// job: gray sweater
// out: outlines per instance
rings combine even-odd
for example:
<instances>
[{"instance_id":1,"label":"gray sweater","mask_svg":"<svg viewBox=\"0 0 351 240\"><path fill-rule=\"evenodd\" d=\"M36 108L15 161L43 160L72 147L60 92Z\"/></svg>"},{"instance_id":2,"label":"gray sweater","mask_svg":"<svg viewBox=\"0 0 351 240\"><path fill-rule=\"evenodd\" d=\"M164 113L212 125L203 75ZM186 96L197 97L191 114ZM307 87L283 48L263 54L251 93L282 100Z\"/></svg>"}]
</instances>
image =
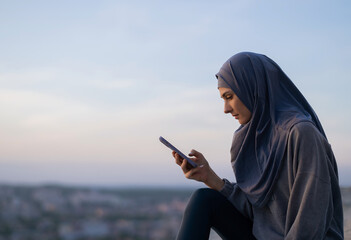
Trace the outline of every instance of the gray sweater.
<instances>
[{"instance_id":1,"label":"gray sweater","mask_svg":"<svg viewBox=\"0 0 351 240\"><path fill-rule=\"evenodd\" d=\"M287 239L306 239L310 240L314 239L318 240L327 239L343 239L343 216L341 196L340 192L336 162L331 147L323 135L322 136L312 123L306 122L301 122L292 127L289 136L286 150L279 175L273 190L270 201L262 208L253 207L247 199L244 192L234 183L231 183L225 179L225 186L220 192L244 215L253 220L253 233L256 238L264 240Z\"/></svg>"}]
</instances>

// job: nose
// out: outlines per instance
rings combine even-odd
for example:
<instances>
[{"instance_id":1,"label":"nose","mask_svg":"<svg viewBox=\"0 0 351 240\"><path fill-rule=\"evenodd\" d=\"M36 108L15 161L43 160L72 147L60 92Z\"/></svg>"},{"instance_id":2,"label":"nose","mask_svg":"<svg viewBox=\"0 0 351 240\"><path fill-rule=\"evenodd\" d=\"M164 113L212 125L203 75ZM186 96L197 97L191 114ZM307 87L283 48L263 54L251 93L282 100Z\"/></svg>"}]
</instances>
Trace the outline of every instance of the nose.
<instances>
[{"instance_id":1,"label":"nose","mask_svg":"<svg viewBox=\"0 0 351 240\"><path fill-rule=\"evenodd\" d=\"M224 114L231 113L233 109L232 108L228 102L225 102L224 105L224 113L226 113Z\"/></svg>"}]
</instances>

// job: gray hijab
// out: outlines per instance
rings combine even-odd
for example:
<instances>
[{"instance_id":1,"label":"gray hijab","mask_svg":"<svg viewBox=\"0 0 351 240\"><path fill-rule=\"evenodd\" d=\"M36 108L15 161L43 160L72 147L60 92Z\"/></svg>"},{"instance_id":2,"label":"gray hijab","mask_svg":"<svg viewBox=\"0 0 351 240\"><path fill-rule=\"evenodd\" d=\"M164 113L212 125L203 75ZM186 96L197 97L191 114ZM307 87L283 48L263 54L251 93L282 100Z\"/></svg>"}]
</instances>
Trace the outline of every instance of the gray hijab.
<instances>
[{"instance_id":1,"label":"gray hijab","mask_svg":"<svg viewBox=\"0 0 351 240\"><path fill-rule=\"evenodd\" d=\"M272 190L279 173L280 167L284 157L289 132L292 126L299 122L308 121L313 123L321 133L325 136L323 129L315 113L312 108L304 97L288 77L274 61L264 55L248 52L243 52L235 55L225 62L216 76L218 80L218 87L230 87L243 103L251 112L252 116L249 122L239 127L234 134L231 150L231 160L238 185L248 198L252 205L259 207L264 206L270 198Z\"/></svg>"}]
</instances>

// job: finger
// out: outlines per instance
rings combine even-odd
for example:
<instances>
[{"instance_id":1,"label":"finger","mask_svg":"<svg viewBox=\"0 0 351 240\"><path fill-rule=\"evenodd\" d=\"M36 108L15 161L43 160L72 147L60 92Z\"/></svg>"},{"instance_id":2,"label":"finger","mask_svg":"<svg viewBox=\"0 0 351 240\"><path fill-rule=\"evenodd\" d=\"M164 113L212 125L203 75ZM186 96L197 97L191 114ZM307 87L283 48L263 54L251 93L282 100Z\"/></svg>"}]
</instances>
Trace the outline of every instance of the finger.
<instances>
[{"instance_id":1,"label":"finger","mask_svg":"<svg viewBox=\"0 0 351 240\"><path fill-rule=\"evenodd\" d=\"M193 179L197 176L196 175L200 174L201 169L197 168L193 168L191 169L187 172L185 173L185 177L189 179Z\"/></svg>"},{"instance_id":2,"label":"finger","mask_svg":"<svg viewBox=\"0 0 351 240\"><path fill-rule=\"evenodd\" d=\"M203 155L199 152L193 149L192 149L189 154L189 156L192 156L199 157Z\"/></svg>"},{"instance_id":3,"label":"finger","mask_svg":"<svg viewBox=\"0 0 351 240\"><path fill-rule=\"evenodd\" d=\"M181 165L180 164L182 171L183 169L183 173L185 174L190 170L187 166L187 162L188 163L186 159L183 159Z\"/></svg>"},{"instance_id":4,"label":"finger","mask_svg":"<svg viewBox=\"0 0 351 240\"><path fill-rule=\"evenodd\" d=\"M177 157L175 161L177 165L181 166L183 161L182 159L178 158Z\"/></svg>"},{"instance_id":5,"label":"finger","mask_svg":"<svg viewBox=\"0 0 351 240\"><path fill-rule=\"evenodd\" d=\"M183 161L183 159L178 155L180 154L175 153L174 155L175 161L177 165L181 166L181 165Z\"/></svg>"},{"instance_id":6,"label":"finger","mask_svg":"<svg viewBox=\"0 0 351 240\"><path fill-rule=\"evenodd\" d=\"M183 159L179 154L174 151L173 150L172 154L174 158L177 158L181 160L182 162Z\"/></svg>"}]
</instances>

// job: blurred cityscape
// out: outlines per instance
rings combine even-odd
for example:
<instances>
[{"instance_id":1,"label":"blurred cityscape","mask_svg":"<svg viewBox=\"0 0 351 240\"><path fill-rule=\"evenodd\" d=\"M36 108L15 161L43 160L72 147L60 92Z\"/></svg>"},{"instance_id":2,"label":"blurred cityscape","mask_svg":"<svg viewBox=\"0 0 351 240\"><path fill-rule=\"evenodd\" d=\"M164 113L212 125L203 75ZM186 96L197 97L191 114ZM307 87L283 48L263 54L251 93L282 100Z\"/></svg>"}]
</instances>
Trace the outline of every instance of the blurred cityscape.
<instances>
[{"instance_id":1,"label":"blurred cityscape","mask_svg":"<svg viewBox=\"0 0 351 240\"><path fill-rule=\"evenodd\" d=\"M145 189L121 189L72 187L56 186L22 186L0 185L0 240L113 240L122 240L151 239L156 240L175 239L186 204L193 190L143 188ZM351 188L342 188L345 218L345 239L350 239L351 211ZM221 239L212 230L210 239Z\"/></svg>"},{"instance_id":2,"label":"blurred cityscape","mask_svg":"<svg viewBox=\"0 0 351 240\"><path fill-rule=\"evenodd\" d=\"M57 186L18 186L0 185L0 240L39 240L43 239L58 240L69 240L92 239L96 240L129 239L175 239L186 204L192 190L137 189L76 188Z\"/></svg>"}]
</instances>

